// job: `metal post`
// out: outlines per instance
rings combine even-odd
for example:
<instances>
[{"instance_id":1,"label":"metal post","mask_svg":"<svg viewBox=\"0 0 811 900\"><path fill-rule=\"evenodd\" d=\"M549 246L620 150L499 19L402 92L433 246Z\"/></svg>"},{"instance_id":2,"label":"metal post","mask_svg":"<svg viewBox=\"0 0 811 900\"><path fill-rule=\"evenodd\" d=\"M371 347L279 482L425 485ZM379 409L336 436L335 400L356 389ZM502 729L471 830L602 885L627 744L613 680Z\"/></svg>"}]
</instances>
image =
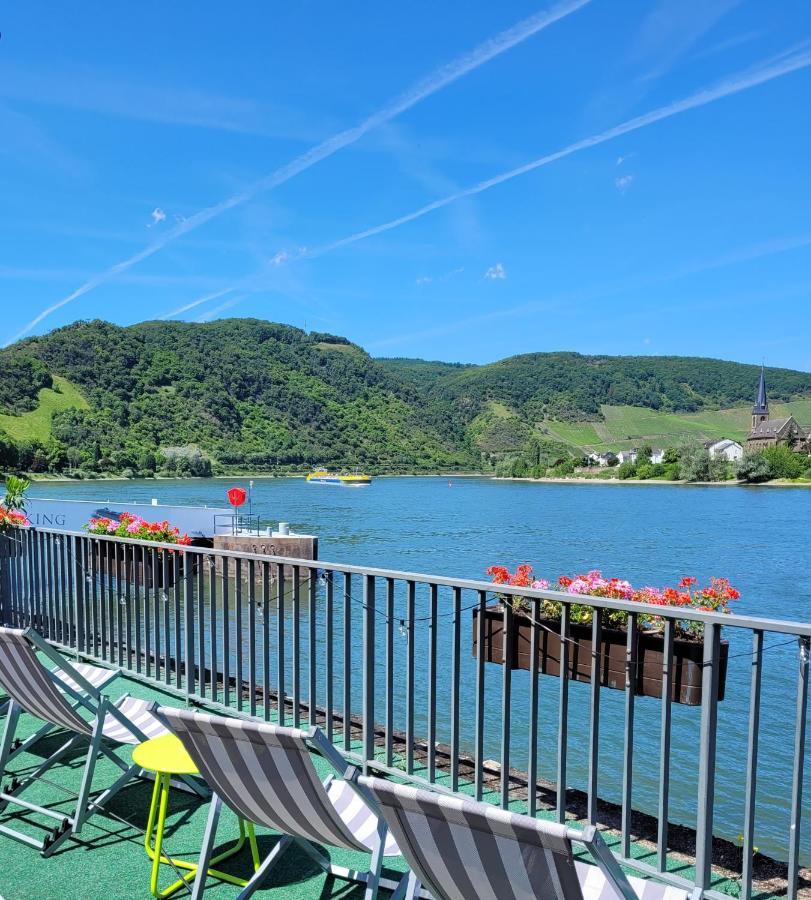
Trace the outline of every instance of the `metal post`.
<instances>
[{"instance_id":1,"label":"metal post","mask_svg":"<svg viewBox=\"0 0 811 900\"><path fill-rule=\"evenodd\" d=\"M368 762L374 759L374 712L375 708L374 697L375 683L374 660L375 646L375 577L367 574L364 579L363 634L363 763L364 774L369 772Z\"/></svg>"},{"instance_id":2,"label":"metal post","mask_svg":"<svg viewBox=\"0 0 811 900\"><path fill-rule=\"evenodd\" d=\"M713 623L704 625L702 695L700 734L696 842L696 887L699 895L710 887L712 862L713 820L717 725L718 663L720 648L720 626Z\"/></svg>"},{"instance_id":3,"label":"metal post","mask_svg":"<svg viewBox=\"0 0 811 900\"><path fill-rule=\"evenodd\" d=\"M802 636L799 640L799 663L797 692L793 771L788 864L788 900L795 900L798 896L798 884L803 783L809 672L809 651L811 639Z\"/></svg>"}]
</instances>

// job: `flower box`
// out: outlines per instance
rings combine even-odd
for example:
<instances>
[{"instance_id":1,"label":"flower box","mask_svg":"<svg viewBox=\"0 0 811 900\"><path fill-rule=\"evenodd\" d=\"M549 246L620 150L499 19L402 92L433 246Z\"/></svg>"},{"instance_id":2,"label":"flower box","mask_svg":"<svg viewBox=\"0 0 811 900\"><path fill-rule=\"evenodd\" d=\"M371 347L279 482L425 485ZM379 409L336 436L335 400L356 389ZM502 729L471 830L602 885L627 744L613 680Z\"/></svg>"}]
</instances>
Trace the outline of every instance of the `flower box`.
<instances>
[{"instance_id":1,"label":"flower box","mask_svg":"<svg viewBox=\"0 0 811 900\"><path fill-rule=\"evenodd\" d=\"M703 642L676 638L674 642L672 701L688 705L700 705L702 696L702 670ZM663 670L663 635L639 630L636 634L636 668L634 686L637 695L661 697ZM601 637L600 685L614 689L625 690L627 631L602 626ZM592 657L592 628L590 624L571 623L567 671L570 680L591 683ZM538 673L559 677L561 672L560 621L545 618L538 630ZM513 669L531 670L531 646L533 625L527 617L518 612L513 615L513 629L508 641L507 664ZM486 662L503 663L504 657L503 606L496 605L485 608L483 655ZM721 644L718 699L723 700L729 645L724 640ZM473 657L478 653L478 610L473 611Z\"/></svg>"},{"instance_id":2,"label":"flower box","mask_svg":"<svg viewBox=\"0 0 811 900\"><path fill-rule=\"evenodd\" d=\"M139 586L145 589L165 589L173 587L176 583L175 555L163 550L154 551L138 546L130 548L123 546L123 552L114 544L94 543L92 551L93 557L93 570L104 579L110 576L121 579L126 582L135 583L136 573ZM197 556L187 557L182 551L177 554L178 563L177 572L181 580L191 565L191 575L196 571ZM164 566L164 554L168 555Z\"/></svg>"},{"instance_id":3,"label":"flower box","mask_svg":"<svg viewBox=\"0 0 811 900\"><path fill-rule=\"evenodd\" d=\"M703 644L702 640L688 640L676 638L674 642L672 687L671 698L674 702L687 705L702 705ZM664 653L664 637L661 633L640 631L638 635L637 654L637 677L636 688L637 694L661 698L662 692ZM720 641L718 684L718 701L724 700L729 650L728 641Z\"/></svg>"}]
</instances>

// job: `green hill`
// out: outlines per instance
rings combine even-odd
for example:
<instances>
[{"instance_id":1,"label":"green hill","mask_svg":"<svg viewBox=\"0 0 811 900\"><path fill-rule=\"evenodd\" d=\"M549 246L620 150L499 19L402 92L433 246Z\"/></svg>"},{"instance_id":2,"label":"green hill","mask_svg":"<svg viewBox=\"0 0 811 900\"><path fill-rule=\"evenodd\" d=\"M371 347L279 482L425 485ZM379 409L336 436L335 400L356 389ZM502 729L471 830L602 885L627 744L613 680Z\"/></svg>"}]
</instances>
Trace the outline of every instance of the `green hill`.
<instances>
[{"instance_id":1,"label":"green hill","mask_svg":"<svg viewBox=\"0 0 811 900\"><path fill-rule=\"evenodd\" d=\"M744 437L758 376L758 367L703 358L586 356L565 352L521 355L483 366L405 359L375 359L344 338L253 319L229 319L209 323L147 322L123 328L99 321L81 322L0 350L0 464L8 468L63 470L204 473L215 471L298 471L314 465L359 466L372 471L424 472L455 468L488 470L495 462L527 450L550 465L592 450L617 449L643 442L668 447L689 438ZM768 369L767 381L775 415L790 409L802 423L811 421L811 374L784 369Z\"/></svg>"}]
</instances>

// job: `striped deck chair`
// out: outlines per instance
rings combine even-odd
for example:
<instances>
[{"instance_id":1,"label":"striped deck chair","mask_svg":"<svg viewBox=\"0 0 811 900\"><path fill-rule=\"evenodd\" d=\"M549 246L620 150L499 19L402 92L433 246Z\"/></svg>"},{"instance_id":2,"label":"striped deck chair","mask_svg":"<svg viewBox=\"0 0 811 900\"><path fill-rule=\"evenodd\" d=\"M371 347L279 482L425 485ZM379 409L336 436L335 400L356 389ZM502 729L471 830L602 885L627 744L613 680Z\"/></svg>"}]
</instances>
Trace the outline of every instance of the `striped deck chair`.
<instances>
[{"instance_id":1,"label":"striped deck chair","mask_svg":"<svg viewBox=\"0 0 811 900\"><path fill-rule=\"evenodd\" d=\"M22 779L13 776L0 792L0 812L12 806L57 820L57 825L40 841L5 824L0 824L0 833L37 849L45 856L50 855L73 834L78 834L89 817L102 809L105 803L139 772L139 768L120 759L112 745L135 744L168 732L149 710L150 702L124 696L114 703L101 693L83 673L88 669L68 664L33 630L0 628L0 684L11 700L0 749L0 780L4 777L12 751L14 734L20 712L26 712L39 719L51 728L62 728L71 733L69 739L38 766L34 772ZM74 813L70 816L28 802L20 796L67 754L83 744L89 745ZM91 802L90 794L94 770L100 754L108 757L123 772L113 784ZM42 663L37 651L59 663L60 669L53 672Z\"/></svg>"},{"instance_id":2,"label":"striped deck chair","mask_svg":"<svg viewBox=\"0 0 811 900\"><path fill-rule=\"evenodd\" d=\"M202 896L205 878L214 845L217 823L222 801L243 819L278 831L283 835L239 896L239 900L252 896L285 850L294 842L325 871L336 877L365 884L365 900L375 899L380 884L401 897L406 889L406 876L396 882L380 878L383 858L401 855L381 818L370 809L368 794L354 782L334 775L321 782L313 763L312 751L324 756L339 776L347 772L347 763L319 729L301 730L183 710L161 708L155 713L177 734L214 793L194 885L193 900ZM371 854L370 869L363 872L336 866L316 844Z\"/></svg>"},{"instance_id":3,"label":"striped deck chair","mask_svg":"<svg viewBox=\"0 0 811 900\"><path fill-rule=\"evenodd\" d=\"M359 784L371 794L411 869L407 894L409 900L426 887L437 900L552 900L686 900L686 891L641 879L627 878L593 825L582 831L503 810L491 805L397 784L378 778L359 776ZM574 843L585 846L597 865L573 860Z\"/></svg>"},{"instance_id":4,"label":"striped deck chair","mask_svg":"<svg viewBox=\"0 0 811 900\"><path fill-rule=\"evenodd\" d=\"M55 650L45 643L45 653L49 661L53 663L52 674L58 679L57 685L61 690L66 691L66 685L74 691L84 692L82 687L71 677L70 672L74 670L88 683L99 692L108 686L121 675L120 670L98 667L90 664L77 662L69 663ZM56 727L49 723L44 723L38 730L23 741L12 736L11 748L8 762L28 750L39 740ZM76 701L73 709L77 709L82 705ZM0 702L0 716L4 712ZM10 701L5 704L9 705Z\"/></svg>"}]
</instances>

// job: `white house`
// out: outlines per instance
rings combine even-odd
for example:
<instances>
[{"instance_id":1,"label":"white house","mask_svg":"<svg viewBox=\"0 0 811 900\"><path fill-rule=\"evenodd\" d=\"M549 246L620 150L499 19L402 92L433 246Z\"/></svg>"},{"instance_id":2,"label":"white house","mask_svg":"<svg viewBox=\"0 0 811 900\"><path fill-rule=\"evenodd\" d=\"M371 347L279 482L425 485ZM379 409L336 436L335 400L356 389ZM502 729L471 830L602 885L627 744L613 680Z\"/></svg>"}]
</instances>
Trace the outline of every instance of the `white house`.
<instances>
[{"instance_id":1,"label":"white house","mask_svg":"<svg viewBox=\"0 0 811 900\"><path fill-rule=\"evenodd\" d=\"M620 464L627 463L625 462L635 463L637 459L637 450L630 450L628 451L620 451L617 455L618 460Z\"/></svg>"},{"instance_id":2,"label":"white house","mask_svg":"<svg viewBox=\"0 0 811 900\"><path fill-rule=\"evenodd\" d=\"M665 449L660 448L652 448L650 459L652 464L660 464L664 462Z\"/></svg>"},{"instance_id":3,"label":"white house","mask_svg":"<svg viewBox=\"0 0 811 900\"><path fill-rule=\"evenodd\" d=\"M591 464L595 464L601 467L607 467L617 461L617 456L609 451L604 453L591 453L588 458Z\"/></svg>"},{"instance_id":4,"label":"white house","mask_svg":"<svg viewBox=\"0 0 811 900\"><path fill-rule=\"evenodd\" d=\"M708 451L711 458L720 457L728 461L736 461L741 459L743 455L743 448L741 444L733 440L726 438L707 442L705 446Z\"/></svg>"}]
</instances>

